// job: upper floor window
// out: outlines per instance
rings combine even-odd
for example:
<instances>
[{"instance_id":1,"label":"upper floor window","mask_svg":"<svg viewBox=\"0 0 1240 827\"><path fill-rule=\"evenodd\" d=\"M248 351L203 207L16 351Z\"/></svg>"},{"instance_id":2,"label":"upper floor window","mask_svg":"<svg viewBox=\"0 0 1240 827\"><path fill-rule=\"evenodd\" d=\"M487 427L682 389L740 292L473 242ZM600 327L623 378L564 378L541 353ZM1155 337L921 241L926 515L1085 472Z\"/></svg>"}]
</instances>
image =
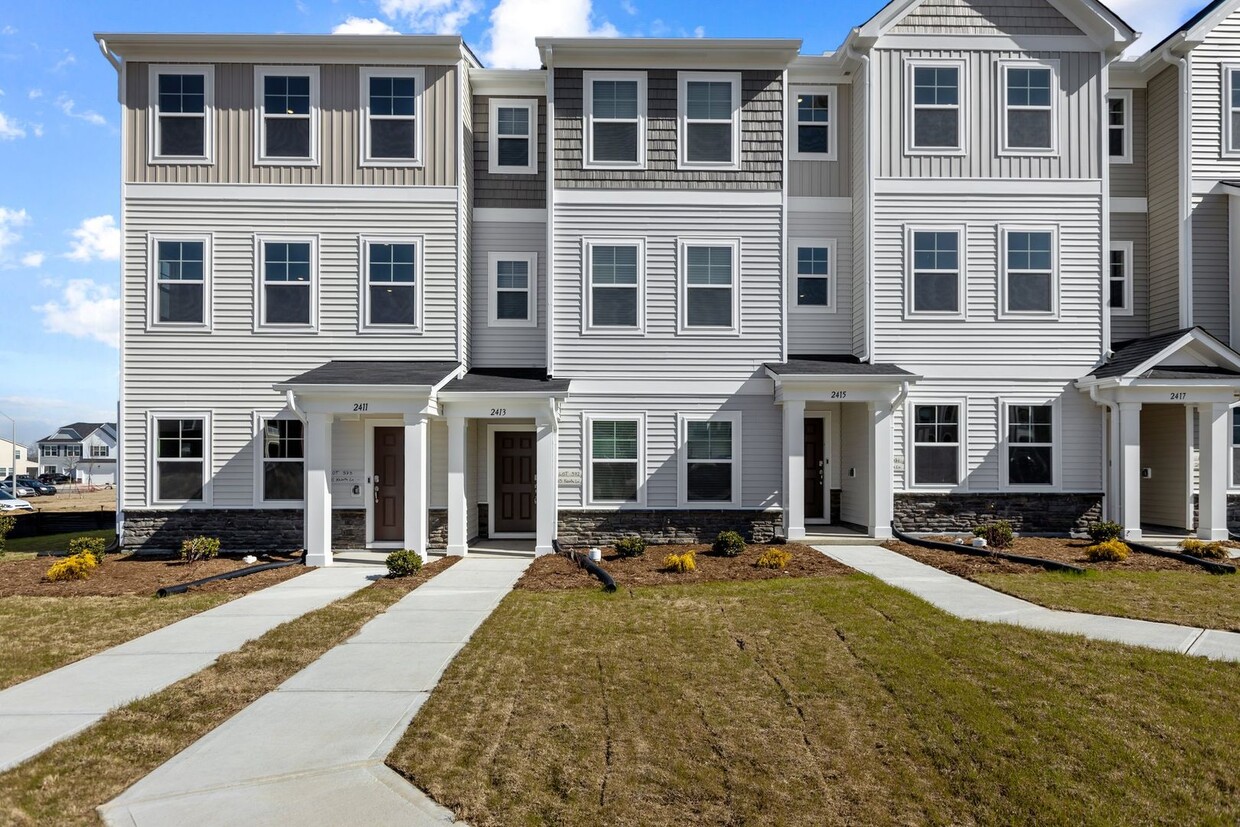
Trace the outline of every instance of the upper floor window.
<instances>
[{"instance_id":1,"label":"upper floor window","mask_svg":"<svg viewBox=\"0 0 1240 827\"><path fill-rule=\"evenodd\" d=\"M362 329L399 332L420 330L421 313L420 288L420 260L421 240L410 238L363 238L363 264Z\"/></svg>"},{"instance_id":2,"label":"upper floor window","mask_svg":"<svg viewBox=\"0 0 1240 827\"><path fill-rule=\"evenodd\" d=\"M362 164L368 166L418 166L421 162L421 94L424 82L424 70L417 68L363 68L360 72L361 94L364 110L361 121L363 154Z\"/></svg>"},{"instance_id":3,"label":"upper floor window","mask_svg":"<svg viewBox=\"0 0 1240 827\"><path fill-rule=\"evenodd\" d=\"M700 73L680 72L679 77L679 159L682 168L740 169L741 141L741 75L737 73L708 72Z\"/></svg>"},{"instance_id":4,"label":"upper floor window","mask_svg":"<svg viewBox=\"0 0 1240 827\"><path fill-rule=\"evenodd\" d=\"M1222 64L1223 79L1222 110L1223 138L1222 155L1240 154L1240 64Z\"/></svg>"},{"instance_id":5,"label":"upper floor window","mask_svg":"<svg viewBox=\"0 0 1240 827\"><path fill-rule=\"evenodd\" d=\"M489 105L489 118L491 126L488 138L489 172L493 174L537 174L537 122L538 104L536 100L519 100L491 98Z\"/></svg>"},{"instance_id":6,"label":"upper floor window","mask_svg":"<svg viewBox=\"0 0 1240 827\"><path fill-rule=\"evenodd\" d=\"M152 324L198 328L209 328L210 266L210 239L202 236L184 237L152 236L150 243L152 270L150 285L151 297L150 320Z\"/></svg>"},{"instance_id":7,"label":"upper floor window","mask_svg":"<svg viewBox=\"0 0 1240 827\"><path fill-rule=\"evenodd\" d=\"M213 145L211 123L213 107L213 66L174 66L151 64L149 72L152 106L149 139L149 159L152 163L167 162L183 163L192 162L211 163Z\"/></svg>"},{"instance_id":8,"label":"upper floor window","mask_svg":"<svg viewBox=\"0 0 1240 827\"><path fill-rule=\"evenodd\" d=\"M1057 89L1056 72L1053 63L1035 64L1021 62L1002 64L1001 71L1003 80L1002 131L1002 150L1011 153L1053 153L1056 148L1055 94Z\"/></svg>"},{"instance_id":9,"label":"upper floor window","mask_svg":"<svg viewBox=\"0 0 1240 827\"><path fill-rule=\"evenodd\" d=\"M644 168L646 160L645 124L647 107L646 78L645 73L586 72L583 77L585 122L584 137L584 166L598 168Z\"/></svg>"},{"instance_id":10,"label":"upper floor window","mask_svg":"<svg viewBox=\"0 0 1240 827\"><path fill-rule=\"evenodd\" d=\"M1031 314L1048 315L1056 313L1055 266L1055 233L1051 230L1004 229L1003 234L1004 263L1001 294L1003 313L1022 315Z\"/></svg>"},{"instance_id":11,"label":"upper floor window","mask_svg":"<svg viewBox=\"0 0 1240 827\"><path fill-rule=\"evenodd\" d=\"M110 455L110 448L106 445L96 445L91 446L90 456L94 458L107 457Z\"/></svg>"},{"instance_id":12,"label":"upper floor window","mask_svg":"<svg viewBox=\"0 0 1240 827\"><path fill-rule=\"evenodd\" d=\"M716 507L741 504L740 448L741 419L739 413L721 412L708 418L700 415L681 415L681 505L712 504Z\"/></svg>"},{"instance_id":13,"label":"upper floor window","mask_svg":"<svg viewBox=\"0 0 1240 827\"><path fill-rule=\"evenodd\" d=\"M1007 480L1009 485L1052 485L1054 481L1053 464L1053 405L1008 404L1007 409Z\"/></svg>"},{"instance_id":14,"label":"upper floor window","mask_svg":"<svg viewBox=\"0 0 1240 827\"><path fill-rule=\"evenodd\" d=\"M961 82L964 71L964 62L957 61L909 61L907 65L906 84L909 91L905 96L908 103L906 145L911 152L934 154L950 154L963 152L963 112Z\"/></svg>"},{"instance_id":15,"label":"upper floor window","mask_svg":"<svg viewBox=\"0 0 1240 827\"><path fill-rule=\"evenodd\" d=\"M260 440L262 448L261 489L263 501L300 501L304 499L304 425L299 419L270 418L260 421L261 429Z\"/></svg>"},{"instance_id":16,"label":"upper floor window","mask_svg":"<svg viewBox=\"0 0 1240 827\"><path fill-rule=\"evenodd\" d=\"M738 272L739 242L734 240L708 239L704 240L681 240L680 245L680 259L682 263L681 332L737 332L739 328L739 304Z\"/></svg>"},{"instance_id":17,"label":"upper floor window","mask_svg":"<svg viewBox=\"0 0 1240 827\"><path fill-rule=\"evenodd\" d=\"M833 272L833 253L834 245L833 241L795 240L789 241L794 253L791 263L792 271L791 293L796 296L793 309L812 310L829 310L834 307Z\"/></svg>"},{"instance_id":18,"label":"upper floor window","mask_svg":"<svg viewBox=\"0 0 1240 827\"><path fill-rule=\"evenodd\" d=\"M207 416L162 416L156 415L151 418L154 439L153 496L156 502L204 502L207 474Z\"/></svg>"},{"instance_id":19,"label":"upper floor window","mask_svg":"<svg viewBox=\"0 0 1240 827\"><path fill-rule=\"evenodd\" d=\"M489 253L489 325L494 326L526 326L531 327L536 325L536 283L537 253Z\"/></svg>"},{"instance_id":20,"label":"upper floor window","mask_svg":"<svg viewBox=\"0 0 1240 827\"><path fill-rule=\"evenodd\" d=\"M1109 253L1108 290L1108 304L1113 315L1128 316L1133 315L1133 243L1129 241L1113 241Z\"/></svg>"},{"instance_id":21,"label":"upper floor window","mask_svg":"<svg viewBox=\"0 0 1240 827\"><path fill-rule=\"evenodd\" d=\"M795 106L793 110L793 137L791 158L801 160L835 160L837 156L836 145L836 91L835 87L806 87L793 87Z\"/></svg>"},{"instance_id":22,"label":"upper floor window","mask_svg":"<svg viewBox=\"0 0 1240 827\"><path fill-rule=\"evenodd\" d=\"M256 135L257 149L257 163L271 165L317 165L319 108L318 103L319 72L317 67L272 66L255 68L255 97L258 110Z\"/></svg>"},{"instance_id":23,"label":"upper floor window","mask_svg":"<svg viewBox=\"0 0 1240 827\"><path fill-rule=\"evenodd\" d=\"M963 228L946 228L910 229L908 235L908 259L906 266L908 281L906 288L906 311L911 314L956 317L963 315L964 272L961 263L960 251L962 246Z\"/></svg>"},{"instance_id":24,"label":"upper floor window","mask_svg":"<svg viewBox=\"0 0 1240 827\"><path fill-rule=\"evenodd\" d=\"M641 332L644 328L644 246L637 242L599 240L586 242L585 247L587 278L586 291L586 329L613 332Z\"/></svg>"},{"instance_id":25,"label":"upper floor window","mask_svg":"<svg viewBox=\"0 0 1240 827\"><path fill-rule=\"evenodd\" d=\"M1107 100L1108 124L1108 155L1111 163L1132 163L1132 90L1117 90L1110 93Z\"/></svg>"},{"instance_id":26,"label":"upper floor window","mask_svg":"<svg viewBox=\"0 0 1240 827\"><path fill-rule=\"evenodd\" d=\"M258 239L259 257L259 289L257 299L257 328L312 328L314 324L314 308L316 291L316 239L301 237L262 237Z\"/></svg>"}]
</instances>

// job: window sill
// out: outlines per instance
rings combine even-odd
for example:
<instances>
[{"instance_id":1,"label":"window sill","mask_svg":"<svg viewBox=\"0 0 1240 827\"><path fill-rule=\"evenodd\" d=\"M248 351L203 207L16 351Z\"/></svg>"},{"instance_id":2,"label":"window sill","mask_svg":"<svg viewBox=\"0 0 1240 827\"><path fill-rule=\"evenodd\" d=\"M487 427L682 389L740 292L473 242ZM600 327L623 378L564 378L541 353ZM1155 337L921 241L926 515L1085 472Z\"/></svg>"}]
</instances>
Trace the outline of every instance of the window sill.
<instances>
[{"instance_id":1,"label":"window sill","mask_svg":"<svg viewBox=\"0 0 1240 827\"><path fill-rule=\"evenodd\" d=\"M1021 312L1004 311L997 314L997 320L1002 321L1048 322L1055 322L1059 321L1059 315L1057 311L1053 311L1045 312L1041 311L1033 312L1035 311Z\"/></svg>"},{"instance_id":2,"label":"window sill","mask_svg":"<svg viewBox=\"0 0 1240 827\"><path fill-rule=\"evenodd\" d=\"M358 330L359 335L420 335L424 332L420 327L396 325L382 326L371 325L362 327Z\"/></svg>"},{"instance_id":3,"label":"window sill","mask_svg":"<svg viewBox=\"0 0 1240 827\"><path fill-rule=\"evenodd\" d=\"M582 336L608 336L631 337L645 337L645 328L617 327L587 327L582 330Z\"/></svg>"},{"instance_id":4,"label":"window sill","mask_svg":"<svg viewBox=\"0 0 1240 827\"><path fill-rule=\"evenodd\" d=\"M425 165L421 159L375 159L365 158L360 161L359 165L364 168L423 168Z\"/></svg>"},{"instance_id":5,"label":"window sill","mask_svg":"<svg viewBox=\"0 0 1240 827\"><path fill-rule=\"evenodd\" d=\"M319 162L317 158L269 158L261 156L255 160L255 166L280 167L319 167Z\"/></svg>"},{"instance_id":6,"label":"window sill","mask_svg":"<svg viewBox=\"0 0 1240 827\"><path fill-rule=\"evenodd\" d=\"M621 502L611 501L587 501L582 508L588 509L614 511L623 511L646 510L646 505L644 501L625 501Z\"/></svg>"},{"instance_id":7,"label":"window sill","mask_svg":"<svg viewBox=\"0 0 1240 827\"><path fill-rule=\"evenodd\" d=\"M1109 164L1126 165L1130 165L1134 162L1131 156L1125 156L1121 157L1109 157Z\"/></svg>"},{"instance_id":8,"label":"window sill","mask_svg":"<svg viewBox=\"0 0 1240 827\"><path fill-rule=\"evenodd\" d=\"M739 328L721 328L707 327L703 328L695 327L686 327L682 326L677 329L677 336L696 337L738 337L742 334Z\"/></svg>"},{"instance_id":9,"label":"window sill","mask_svg":"<svg viewBox=\"0 0 1240 827\"><path fill-rule=\"evenodd\" d=\"M522 328L531 329L539 327L535 318L530 320L489 320L486 327L503 328L515 328L520 329Z\"/></svg>"},{"instance_id":10,"label":"window sill","mask_svg":"<svg viewBox=\"0 0 1240 827\"><path fill-rule=\"evenodd\" d=\"M488 166L488 175L495 175L535 176L539 173L537 168L528 166L524 167L514 167Z\"/></svg>"},{"instance_id":11,"label":"window sill","mask_svg":"<svg viewBox=\"0 0 1240 827\"><path fill-rule=\"evenodd\" d=\"M793 305L789 308L789 312L794 314L817 315L828 315L838 313L838 308L833 305Z\"/></svg>"},{"instance_id":12,"label":"window sill","mask_svg":"<svg viewBox=\"0 0 1240 827\"><path fill-rule=\"evenodd\" d=\"M583 161L582 168L588 170L617 171L646 171L646 165L644 161L627 163L623 162L589 162Z\"/></svg>"},{"instance_id":13,"label":"window sill","mask_svg":"<svg viewBox=\"0 0 1240 827\"><path fill-rule=\"evenodd\" d=\"M739 510L744 507L740 502L734 501L723 502L721 501L694 501L685 499L678 502L678 509L705 510Z\"/></svg>"},{"instance_id":14,"label":"window sill","mask_svg":"<svg viewBox=\"0 0 1240 827\"><path fill-rule=\"evenodd\" d=\"M149 507L154 508L198 509L204 509L212 507L211 503L206 501L172 500L174 501L162 500L152 500Z\"/></svg>"},{"instance_id":15,"label":"window sill","mask_svg":"<svg viewBox=\"0 0 1240 827\"><path fill-rule=\"evenodd\" d=\"M695 162L687 161L679 161L677 167L677 171L696 172L737 172L741 171L741 165L735 162L721 163Z\"/></svg>"},{"instance_id":16,"label":"window sill","mask_svg":"<svg viewBox=\"0 0 1240 827\"><path fill-rule=\"evenodd\" d=\"M923 148L911 147L904 150L905 156L963 156L968 153L963 147L957 148Z\"/></svg>"},{"instance_id":17,"label":"window sill","mask_svg":"<svg viewBox=\"0 0 1240 827\"><path fill-rule=\"evenodd\" d=\"M909 321L930 322L945 322L966 321L967 317L965 313L961 312L953 313L942 313L922 311L905 310L904 319Z\"/></svg>"},{"instance_id":18,"label":"window sill","mask_svg":"<svg viewBox=\"0 0 1240 827\"><path fill-rule=\"evenodd\" d=\"M193 333L212 333L212 325L203 323L181 323L159 322L149 322L146 328L147 332L170 332Z\"/></svg>"},{"instance_id":19,"label":"window sill","mask_svg":"<svg viewBox=\"0 0 1240 827\"><path fill-rule=\"evenodd\" d=\"M1123 318L1127 317L1131 317L1135 314L1132 308L1121 308L1117 309L1113 308L1108 308L1109 311L1112 317L1119 317Z\"/></svg>"},{"instance_id":20,"label":"window sill","mask_svg":"<svg viewBox=\"0 0 1240 827\"><path fill-rule=\"evenodd\" d=\"M202 166L214 166L214 158L201 156L153 156L148 159L149 165L179 165Z\"/></svg>"},{"instance_id":21,"label":"window sill","mask_svg":"<svg viewBox=\"0 0 1240 827\"><path fill-rule=\"evenodd\" d=\"M833 162L838 161L837 153L833 152L825 153L804 153L793 151L789 153L789 159L795 161L828 162Z\"/></svg>"},{"instance_id":22,"label":"window sill","mask_svg":"<svg viewBox=\"0 0 1240 827\"><path fill-rule=\"evenodd\" d=\"M1060 154L1057 148L1000 148L996 154L1000 157L1056 157Z\"/></svg>"},{"instance_id":23,"label":"window sill","mask_svg":"<svg viewBox=\"0 0 1240 827\"><path fill-rule=\"evenodd\" d=\"M293 501L289 500L257 500L254 508L303 509L305 508L305 500L299 500Z\"/></svg>"},{"instance_id":24,"label":"window sill","mask_svg":"<svg viewBox=\"0 0 1240 827\"><path fill-rule=\"evenodd\" d=\"M317 324L297 325L270 325L264 324L254 326L254 334L277 334L314 335L319 332Z\"/></svg>"}]
</instances>

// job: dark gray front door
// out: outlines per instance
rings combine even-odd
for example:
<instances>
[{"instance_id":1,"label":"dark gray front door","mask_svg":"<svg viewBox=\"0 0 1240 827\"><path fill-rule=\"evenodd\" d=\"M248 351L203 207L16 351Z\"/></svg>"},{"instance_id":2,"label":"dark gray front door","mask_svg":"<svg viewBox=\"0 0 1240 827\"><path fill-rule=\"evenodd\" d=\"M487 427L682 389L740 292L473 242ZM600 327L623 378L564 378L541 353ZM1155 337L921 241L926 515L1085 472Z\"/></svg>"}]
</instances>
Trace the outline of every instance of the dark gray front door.
<instances>
[{"instance_id":1,"label":"dark gray front door","mask_svg":"<svg viewBox=\"0 0 1240 827\"><path fill-rule=\"evenodd\" d=\"M805 418L804 423L804 506L806 519L820 520L824 518L825 456L823 418Z\"/></svg>"}]
</instances>

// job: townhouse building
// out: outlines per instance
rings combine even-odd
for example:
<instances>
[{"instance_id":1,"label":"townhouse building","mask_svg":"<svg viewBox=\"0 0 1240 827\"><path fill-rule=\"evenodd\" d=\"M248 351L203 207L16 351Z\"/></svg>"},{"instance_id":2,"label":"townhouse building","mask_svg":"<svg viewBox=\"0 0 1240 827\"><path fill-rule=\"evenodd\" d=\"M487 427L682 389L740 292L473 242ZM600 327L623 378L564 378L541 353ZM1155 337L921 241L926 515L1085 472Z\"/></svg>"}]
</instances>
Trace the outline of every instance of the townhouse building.
<instances>
[{"instance_id":1,"label":"townhouse building","mask_svg":"<svg viewBox=\"0 0 1240 827\"><path fill-rule=\"evenodd\" d=\"M801 55L799 40L539 38L540 70L486 70L457 36L98 35L99 46L118 71L123 112L121 518L125 545L167 549L189 534L212 533L234 548L305 547L311 564L330 564L334 548L399 547L464 554L479 537L598 544L636 533L651 540L699 541L731 527L758 539L802 537L835 522L879 538L897 528L944 530L1004 516L1029 531L1065 532L1111 517L1136 538L1146 523L1227 536L1229 488L1240 489L1233 451L1240 357L1231 347L1237 300L1240 165L1240 52L1228 42L1239 0L1215 3L1139 60L1121 59L1137 33L1094 0L895 0L825 55Z\"/></svg>"}]
</instances>

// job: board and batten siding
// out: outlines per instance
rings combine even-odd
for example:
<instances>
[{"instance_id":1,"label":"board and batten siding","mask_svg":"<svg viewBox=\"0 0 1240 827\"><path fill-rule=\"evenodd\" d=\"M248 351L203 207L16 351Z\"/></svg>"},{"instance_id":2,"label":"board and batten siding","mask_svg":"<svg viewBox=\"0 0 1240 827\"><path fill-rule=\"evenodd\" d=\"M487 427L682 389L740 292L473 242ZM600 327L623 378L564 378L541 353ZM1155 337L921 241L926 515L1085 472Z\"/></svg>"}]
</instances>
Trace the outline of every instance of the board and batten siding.
<instances>
[{"instance_id":1,"label":"board and batten siding","mask_svg":"<svg viewBox=\"0 0 1240 827\"><path fill-rule=\"evenodd\" d=\"M1179 272L1180 196L1178 108L1178 67L1169 66L1148 82L1147 93L1149 119L1148 152L1149 185L1148 190L1148 218L1150 249L1149 282L1150 305L1149 314L1149 330L1152 336L1180 328L1179 309Z\"/></svg>"},{"instance_id":2,"label":"board and batten siding","mask_svg":"<svg viewBox=\"0 0 1240 827\"><path fill-rule=\"evenodd\" d=\"M676 70L647 70L646 164L644 170L610 170L586 169L583 165L583 70L567 68L555 70L554 87L555 92L556 188L669 189L780 190L783 181L784 97L780 70L747 70L742 72L741 109L741 170L735 171L683 170L677 168L677 116L678 74Z\"/></svg>"},{"instance_id":3,"label":"board and batten siding","mask_svg":"<svg viewBox=\"0 0 1240 827\"><path fill-rule=\"evenodd\" d=\"M1202 327L1226 344L1230 339L1229 206L1230 196L1213 194L1195 197L1192 218L1192 307L1193 323Z\"/></svg>"},{"instance_id":4,"label":"board and batten siding","mask_svg":"<svg viewBox=\"0 0 1240 827\"><path fill-rule=\"evenodd\" d=\"M782 500L782 413L774 404L772 395L707 396L694 394L691 382L685 385L683 396L650 395L641 397L572 394L563 405L558 432L560 470L581 470L581 484L561 482L559 489L560 508L590 507L584 500L586 473L585 441L583 431L585 415L644 413L646 450L644 460L647 509L678 509L678 485L681 449L677 428L679 414L712 414L716 412L739 412L741 416L741 435L742 507L749 509L780 508Z\"/></svg>"},{"instance_id":5,"label":"board and batten siding","mask_svg":"<svg viewBox=\"0 0 1240 827\"><path fill-rule=\"evenodd\" d=\"M852 87L847 84L834 85L826 84L793 84L793 92L802 85L811 90L828 86L835 90L835 108L831 115L835 120L836 160L830 161L789 159L788 195L795 197L848 197L852 190L852 174L851 133L853 121L852 116ZM797 108L797 102L794 97L789 103L791 121L789 125L791 142L797 139L795 128Z\"/></svg>"},{"instance_id":6,"label":"board and batten siding","mask_svg":"<svg viewBox=\"0 0 1240 827\"><path fill-rule=\"evenodd\" d=\"M1197 176L1227 179L1240 178L1240 157L1224 157L1223 109L1224 83L1222 63L1240 63L1240 14L1234 12L1220 22L1191 53L1191 106L1193 173Z\"/></svg>"},{"instance_id":7,"label":"board and batten siding","mask_svg":"<svg viewBox=\"0 0 1240 827\"><path fill-rule=\"evenodd\" d=\"M761 372L763 363L781 359L784 268L781 253L781 211L779 206L710 205L689 206L652 203L557 204L554 276L554 370L557 378L650 378L745 379ZM680 278L677 260L679 239L740 239L740 334L677 333ZM645 334L583 332L583 241L589 239L645 239Z\"/></svg>"},{"instance_id":8,"label":"board and batten siding","mask_svg":"<svg viewBox=\"0 0 1240 827\"><path fill-rule=\"evenodd\" d=\"M1101 339L1101 198L1097 196L1009 196L994 194L947 200L925 195L880 195L875 198L875 236L873 244L875 291L875 362L892 362L905 366L921 364L1064 366L1093 367L1104 351ZM965 238L961 263L965 268L964 320L935 319L905 314L907 226L964 225ZM1005 226L1021 227L1038 226L1058 229L1058 318L999 318L1000 233Z\"/></svg>"},{"instance_id":9,"label":"board and batten siding","mask_svg":"<svg viewBox=\"0 0 1240 827\"><path fill-rule=\"evenodd\" d=\"M928 0L916 6L890 30L895 34L1000 35L1021 34L1083 36L1083 32L1057 9L1045 0L937 0Z\"/></svg>"},{"instance_id":10,"label":"board and batten siding","mask_svg":"<svg viewBox=\"0 0 1240 827\"><path fill-rule=\"evenodd\" d=\"M546 367L546 227L544 222L486 222L473 223L473 238L472 331L472 364L481 367ZM536 327L491 326L489 322L490 308L490 274L489 257L492 252L516 253L531 252L537 254L536 291Z\"/></svg>"},{"instance_id":11,"label":"board and batten siding","mask_svg":"<svg viewBox=\"0 0 1240 827\"><path fill-rule=\"evenodd\" d=\"M1124 213L1111 211L1111 242L1132 242L1133 311L1131 315L1111 314L1111 337L1113 342L1121 342L1149 336L1149 303L1150 299L1149 280L1149 247L1147 217L1145 213Z\"/></svg>"},{"instance_id":12,"label":"board and batten siding","mask_svg":"<svg viewBox=\"0 0 1240 827\"><path fill-rule=\"evenodd\" d=\"M419 185L452 186L458 182L457 135L458 113L456 67L425 65L422 129L425 166L414 168L361 166L360 125L361 110L359 65L320 65L320 105L319 164L315 166L255 165L254 64L224 63L215 65L214 164L148 164L149 116L149 63L126 63L125 115L128 139L123 149L123 180L127 182L385 185ZM310 61L289 66L301 67L316 65Z\"/></svg>"},{"instance_id":13,"label":"board and batten siding","mask_svg":"<svg viewBox=\"0 0 1240 827\"><path fill-rule=\"evenodd\" d=\"M850 212L790 212L788 216L789 231L788 272L788 354L851 354L853 338L853 273L852 250L853 237L852 216ZM795 270L796 252L792 239L834 239L834 266L829 277L834 283L830 285L836 306L830 311L813 308L796 308L796 277Z\"/></svg>"},{"instance_id":14,"label":"board and batten siding","mask_svg":"<svg viewBox=\"0 0 1240 827\"><path fill-rule=\"evenodd\" d=\"M537 174L492 174L489 169L489 140L492 126L489 121L491 96L475 96L472 109L474 208L543 208L546 204L546 126L547 110L545 97L537 97ZM501 96L506 98L535 99L531 96Z\"/></svg>"},{"instance_id":15,"label":"board and batten siding","mask_svg":"<svg viewBox=\"0 0 1240 827\"><path fill-rule=\"evenodd\" d=\"M1131 163L1110 163L1110 192L1113 197L1145 198L1147 194L1148 157L1147 150L1147 110L1145 89L1130 89L1132 100L1132 110L1130 114L1131 132Z\"/></svg>"},{"instance_id":16,"label":"board and batten siding","mask_svg":"<svg viewBox=\"0 0 1240 827\"><path fill-rule=\"evenodd\" d=\"M961 50L908 50L876 49L873 54L876 111L870 127L875 131L879 150L873 164L878 178L962 178L1101 179L1102 154L1100 118L1103 110L1100 55L1093 52L1009 52ZM962 93L966 94L964 136L966 151L963 155L905 155L906 59L958 59L966 64ZM1058 61L1057 154L1000 156L999 114L1000 110L999 62L1031 58Z\"/></svg>"},{"instance_id":17,"label":"board and batten siding","mask_svg":"<svg viewBox=\"0 0 1240 827\"><path fill-rule=\"evenodd\" d=\"M141 507L147 498L147 411L212 411L212 451L214 506L253 506L252 411L279 412L286 402L271 386L332 360L393 359L456 360L457 288L456 209L452 203L243 200L239 201L130 197L124 207L122 323L124 327L124 502L127 507ZM359 234L399 235L416 232L424 238L422 334L358 334L360 283ZM265 233L319 235L319 329L317 333L255 333L255 235ZM213 234L211 332L148 329L148 233Z\"/></svg>"}]
</instances>

